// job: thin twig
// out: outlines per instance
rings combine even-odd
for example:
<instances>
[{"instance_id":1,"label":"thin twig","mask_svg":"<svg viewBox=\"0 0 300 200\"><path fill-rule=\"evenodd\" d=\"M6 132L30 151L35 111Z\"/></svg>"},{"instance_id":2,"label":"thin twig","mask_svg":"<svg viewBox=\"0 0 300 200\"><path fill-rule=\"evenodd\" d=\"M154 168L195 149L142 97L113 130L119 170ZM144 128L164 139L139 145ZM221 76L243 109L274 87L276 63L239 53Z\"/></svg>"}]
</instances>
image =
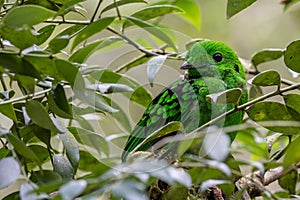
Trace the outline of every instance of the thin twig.
<instances>
[{"instance_id":1,"label":"thin twig","mask_svg":"<svg viewBox=\"0 0 300 200\"><path fill-rule=\"evenodd\" d=\"M258 102L262 101L266 99L283 93L288 91L296 89L300 87L300 83L297 83L290 86L286 87L282 89L276 90L272 92L266 94L250 101L246 103L236 107L235 108L224 113L206 123L201 126L193 131L193 132L197 132L204 128L208 127L209 126L226 117L226 116L238 111L242 110Z\"/></svg>"},{"instance_id":2,"label":"thin twig","mask_svg":"<svg viewBox=\"0 0 300 200\"><path fill-rule=\"evenodd\" d=\"M53 89L51 88L47 89L46 89L39 92L33 93L35 94L30 94L15 98L11 99L6 101L0 102L0 105L3 105L13 103L20 101L25 100L29 98L30 98L43 95L51 91Z\"/></svg>"},{"instance_id":3,"label":"thin twig","mask_svg":"<svg viewBox=\"0 0 300 200\"><path fill-rule=\"evenodd\" d=\"M98 4L95 11L94 12L92 17L90 21L91 24L94 20L97 14L103 0L99 0Z\"/></svg>"}]
</instances>

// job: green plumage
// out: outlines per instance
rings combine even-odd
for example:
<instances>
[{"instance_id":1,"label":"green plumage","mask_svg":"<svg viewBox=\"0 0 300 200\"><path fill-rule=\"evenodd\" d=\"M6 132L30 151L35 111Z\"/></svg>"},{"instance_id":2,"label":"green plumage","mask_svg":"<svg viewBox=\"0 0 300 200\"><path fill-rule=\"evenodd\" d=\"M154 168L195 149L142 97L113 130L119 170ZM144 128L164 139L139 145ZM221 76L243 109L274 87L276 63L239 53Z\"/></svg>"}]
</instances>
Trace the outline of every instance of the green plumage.
<instances>
[{"instance_id":1,"label":"green plumage","mask_svg":"<svg viewBox=\"0 0 300 200\"><path fill-rule=\"evenodd\" d=\"M187 70L185 78L178 80L165 89L157 96L153 100L148 106L141 119L134 129L127 142L122 155L122 160L125 161L129 153L131 152L151 134L168 123L174 121L180 121L183 125L187 134L200 126L223 113L233 108L233 105L210 104L206 99L207 95L233 88L241 88L243 91L239 104L247 103L248 97L245 76L243 68L235 52L223 43L214 41L204 40L193 45L186 55L185 63L180 67ZM244 113L240 111L227 116L225 120L218 122L218 126L226 126L240 124L242 121ZM141 151L146 151L158 141L162 138L151 141L142 145L136 150ZM235 133L230 133L231 140L235 139Z\"/></svg>"}]
</instances>

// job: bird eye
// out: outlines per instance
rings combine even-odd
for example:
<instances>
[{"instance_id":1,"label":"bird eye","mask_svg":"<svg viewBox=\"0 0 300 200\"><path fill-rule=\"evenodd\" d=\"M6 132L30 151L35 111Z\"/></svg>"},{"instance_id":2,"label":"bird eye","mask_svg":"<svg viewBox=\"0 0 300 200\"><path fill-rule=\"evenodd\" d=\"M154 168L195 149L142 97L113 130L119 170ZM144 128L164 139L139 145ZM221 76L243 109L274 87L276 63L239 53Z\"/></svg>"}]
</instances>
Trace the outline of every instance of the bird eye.
<instances>
[{"instance_id":1,"label":"bird eye","mask_svg":"<svg viewBox=\"0 0 300 200\"><path fill-rule=\"evenodd\" d=\"M213 59L217 62L218 62L222 61L223 57L221 53L216 53L213 55Z\"/></svg>"}]
</instances>

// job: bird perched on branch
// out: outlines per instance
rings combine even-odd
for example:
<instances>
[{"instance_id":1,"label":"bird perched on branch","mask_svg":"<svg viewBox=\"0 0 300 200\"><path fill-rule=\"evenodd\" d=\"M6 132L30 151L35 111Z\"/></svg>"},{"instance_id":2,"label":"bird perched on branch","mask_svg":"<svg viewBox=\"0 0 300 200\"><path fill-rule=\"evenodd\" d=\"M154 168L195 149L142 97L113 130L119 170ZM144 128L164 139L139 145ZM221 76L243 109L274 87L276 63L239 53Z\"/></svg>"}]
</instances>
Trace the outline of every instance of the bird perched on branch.
<instances>
[{"instance_id":1,"label":"bird perched on branch","mask_svg":"<svg viewBox=\"0 0 300 200\"><path fill-rule=\"evenodd\" d=\"M207 95L222 92L229 89L236 88L240 88L242 92L238 104L242 104L248 101L248 96L246 86L245 73L236 53L228 46L220 42L208 40L201 40L193 45L188 51L184 62L181 67L186 73L183 79L177 80L155 97L149 105L129 137L122 155L122 160L125 161L130 153L138 151L155 151L152 147L157 143L162 140L165 136L149 139L153 133L163 127L167 124L176 121L181 122L186 133L189 133L212 119L233 108L234 104L216 104L207 100ZM244 111L237 111L228 116L222 121L217 122L216 125L221 126L228 126L242 123ZM236 132L229 133L231 141L235 139ZM167 136L182 134L182 131L175 131Z\"/></svg>"}]
</instances>

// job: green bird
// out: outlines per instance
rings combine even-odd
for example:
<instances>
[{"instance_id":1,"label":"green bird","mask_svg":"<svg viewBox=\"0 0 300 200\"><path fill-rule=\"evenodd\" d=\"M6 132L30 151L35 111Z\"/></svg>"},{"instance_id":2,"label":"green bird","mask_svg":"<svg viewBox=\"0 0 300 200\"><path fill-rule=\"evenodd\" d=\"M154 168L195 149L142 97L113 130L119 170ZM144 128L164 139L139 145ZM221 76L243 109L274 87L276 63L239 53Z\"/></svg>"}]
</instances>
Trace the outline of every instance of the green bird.
<instances>
[{"instance_id":1,"label":"green bird","mask_svg":"<svg viewBox=\"0 0 300 200\"><path fill-rule=\"evenodd\" d=\"M177 121L181 122L184 127L186 133L189 133L212 119L233 108L232 104L225 105L212 103L206 100L207 95L224 91L228 89L239 88L243 91L239 103L240 105L248 101L248 95L246 85L245 73L236 53L229 47L222 42L207 40L201 40L193 45L187 53L184 62L180 68L186 70L184 78L177 80L155 97L149 105L129 137L121 157L124 162L129 154L135 151L144 151L151 150L151 147L164 137L151 140L141 145L142 142L154 132L170 122ZM219 122L215 125L222 126L228 126L242 123L244 112L238 111L226 117L223 122ZM236 132L228 133L232 142L235 139ZM180 134L179 132L175 132L170 135L175 135Z\"/></svg>"}]
</instances>

